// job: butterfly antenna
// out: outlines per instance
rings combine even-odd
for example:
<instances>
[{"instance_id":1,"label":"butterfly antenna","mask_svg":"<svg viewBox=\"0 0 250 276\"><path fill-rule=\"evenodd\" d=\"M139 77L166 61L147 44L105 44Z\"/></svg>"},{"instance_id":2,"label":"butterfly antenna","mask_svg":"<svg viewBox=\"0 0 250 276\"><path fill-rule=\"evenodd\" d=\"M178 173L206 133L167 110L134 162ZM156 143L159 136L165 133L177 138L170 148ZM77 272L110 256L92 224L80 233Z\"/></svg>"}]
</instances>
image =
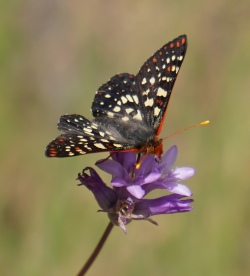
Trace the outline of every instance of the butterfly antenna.
<instances>
[{"instance_id":1,"label":"butterfly antenna","mask_svg":"<svg viewBox=\"0 0 250 276\"><path fill-rule=\"evenodd\" d=\"M166 137L161 139L162 140L166 139L177 134L185 131L192 128L204 125L207 125L211 122L209 121L206 121L202 122L196 125L192 126L191 126L182 130L172 134Z\"/></svg>"}]
</instances>

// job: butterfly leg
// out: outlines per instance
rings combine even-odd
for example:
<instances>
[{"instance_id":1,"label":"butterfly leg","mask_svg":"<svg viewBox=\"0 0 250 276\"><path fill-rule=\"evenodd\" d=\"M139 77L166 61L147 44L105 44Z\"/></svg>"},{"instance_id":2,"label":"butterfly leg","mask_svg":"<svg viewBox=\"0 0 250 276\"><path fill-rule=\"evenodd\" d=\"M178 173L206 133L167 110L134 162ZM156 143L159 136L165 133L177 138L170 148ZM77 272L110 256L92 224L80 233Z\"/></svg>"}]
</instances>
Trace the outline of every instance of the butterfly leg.
<instances>
[{"instance_id":1,"label":"butterfly leg","mask_svg":"<svg viewBox=\"0 0 250 276\"><path fill-rule=\"evenodd\" d=\"M98 164L102 163L107 160L111 157L112 157L112 155L116 152L114 152L110 153L110 154L107 158L97 161L96 164Z\"/></svg>"}]
</instances>

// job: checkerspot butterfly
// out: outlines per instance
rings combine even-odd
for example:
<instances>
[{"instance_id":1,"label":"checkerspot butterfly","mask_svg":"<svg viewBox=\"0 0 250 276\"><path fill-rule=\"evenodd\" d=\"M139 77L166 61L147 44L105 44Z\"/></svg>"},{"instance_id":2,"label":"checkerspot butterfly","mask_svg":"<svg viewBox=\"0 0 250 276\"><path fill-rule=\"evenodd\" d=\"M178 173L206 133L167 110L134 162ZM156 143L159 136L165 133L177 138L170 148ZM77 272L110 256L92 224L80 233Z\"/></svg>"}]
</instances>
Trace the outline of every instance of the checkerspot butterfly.
<instances>
[{"instance_id":1,"label":"checkerspot butterfly","mask_svg":"<svg viewBox=\"0 0 250 276\"><path fill-rule=\"evenodd\" d=\"M130 151L147 154L151 153L155 154L156 161L160 159L163 152L162 143L162 139L157 138L160 132L165 118L167 108L175 81L184 58L187 48L187 37L182 35L165 45L144 63L136 76L126 73L114 75L107 83L102 85L97 91L92 106L92 112L95 120L90 121L82 116L74 114L62 116L58 124L58 129L64 133L51 142L47 147L45 153L47 157L67 157L81 155L98 152L105 152Z\"/></svg>"}]
</instances>

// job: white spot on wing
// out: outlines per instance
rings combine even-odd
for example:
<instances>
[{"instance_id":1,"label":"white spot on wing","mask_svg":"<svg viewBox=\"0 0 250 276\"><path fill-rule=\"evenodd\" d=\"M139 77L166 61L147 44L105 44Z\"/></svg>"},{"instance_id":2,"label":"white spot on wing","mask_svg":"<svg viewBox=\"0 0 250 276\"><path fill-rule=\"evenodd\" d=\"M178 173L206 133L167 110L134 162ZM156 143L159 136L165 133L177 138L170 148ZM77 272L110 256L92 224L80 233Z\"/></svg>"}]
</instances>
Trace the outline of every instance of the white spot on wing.
<instances>
[{"instance_id":1,"label":"white spot on wing","mask_svg":"<svg viewBox=\"0 0 250 276\"><path fill-rule=\"evenodd\" d=\"M95 145L94 143L95 147L102 149L106 149L106 148L103 144L99 143L95 143Z\"/></svg>"},{"instance_id":2,"label":"white spot on wing","mask_svg":"<svg viewBox=\"0 0 250 276\"><path fill-rule=\"evenodd\" d=\"M100 131L100 133L99 131L100 136L104 137L105 135L105 133Z\"/></svg>"},{"instance_id":3,"label":"white spot on wing","mask_svg":"<svg viewBox=\"0 0 250 276\"><path fill-rule=\"evenodd\" d=\"M77 122L79 121L75 118L74 121Z\"/></svg>"},{"instance_id":4,"label":"white spot on wing","mask_svg":"<svg viewBox=\"0 0 250 276\"><path fill-rule=\"evenodd\" d=\"M142 120L141 113L138 109L136 116L135 114L133 117L133 118L138 120Z\"/></svg>"},{"instance_id":5,"label":"white spot on wing","mask_svg":"<svg viewBox=\"0 0 250 276\"><path fill-rule=\"evenodd\" d=\"M126 108L125 110L128 115L130 113L135 109L131 108Z\"/></svg>"},{"instance_id":6,"label":"white spot on wing","mask_svg":"<svg viewBox=\"0 0 250 276\"><path fill-rule=\"evenodd\" d=\"M166 61L168 65L170 62L170 58L166 58L168 59Z\"/></svg>"},{"instance_id":7,"label":"white spot on wing","mask_svg":"<svg viewBox=\"0 0 250 276\"><path fill-rule=\"evenodd\" d=\"M154 116L158 116L161 110L162 109L160 109L157 107L155 107L154 110Z\"/></svg>"},{"instance_id":8,"label":"white spot on wing","mask_svg":"<svg viewBox=\"0 0 250 276\"><path fill-rule=\"evenodd\" d=\"M142 93L142 95L148 95L148 94L150 91L149 87L147 90Z\"/></svg>"},{"instance_id":9,"label":"white spot on wing","mask_svg":"<svg viewBox=\"0 0 250 276\"><path fill-rule=\"evenodd\" d=\"M175 67L176 66L172 65L172 71L175 71Z\"/></svg>"},{"instance_id":10,"label":"white spot on wing","mask_svg":"<svg viewBox=\"0 0 250 276\"><path fill-rule=\"evenodd\" d=\"M116 107L112 110L115 112L118 112L122 109L118 106L114 106Z\"/></svg>"},{"instance_id":11,"label":"white spot on wing","mask_svg":"<svg viewBox=\"0 0 250 276\"><path fill-rule=\"evenodd\" d=\"M127 94L126 96L129 102L133 102L133 99L130 94Z\"/></svg>"},{"instance_id":12,"label":"white spot on wing","mask_svg":"<svg viewBox=\"0 0 250 276\"><path fill-rule=\"evenodd\" d=\"M128 100L127 99L126 97L122 96L121 99L123 104L126 104Z\"/></svg>"},{"instance_id":13,"label":"white spot on wing","mask_svg":"<svg viewBox=\"0 0 250 276\"><path fill-rule=\"evenodd\" d=\"M106 93L105 98L111 98L111 95L107 94Z\"/></svg>"},{"instance_id":14,"label":"white spot on wing","mask_svg":"<svg viewBox=\"0 0 250 276\"><path fill-rule=\"evenodd\" d=\"M142 85L146 84L147 81L145 76L142 81Z\"/></svg>"},{"instance_id":15,"label":"white spot on wing","mask_svg":"<svg viewBox=\"0 0 250 276\"><path fill-rule=\"evenodd\" d=\"M108 143L109 141L105 139L100 139L100 141Z\"/></svg>"},{"instance_id":16,"label":"white spot on wing","mask_svg":"<svg viewBox=\"0 0 250 276\"><path fill-rule=\"evenodd\" d=\"M180 56L176 58L179 60L180 62L183 58L183 56Z\"/></svg>"},{"instance_id":17,"label":"white spot on wing","mask_svg":"<svg viewBox=\"0 0 250 276\"><path fill-rule=\"evenodd\" d=\"M174 54L172 57L172 61L174 61L176 57Z\"/></svg>"},{"instance_id":18,"label":"white spot on wing","mask_svg":"<svg viewBox=\"0 0 250 276\"><path fill-rule=\"evenodd\" d=\"M161 96L166 97L167 95L167 91L163 89L160 87L159 87L157 91L157 96Z\"/></svg>"},{"instance_id":19,"label":"white spot on wing","mask_svg":"<svg viewBox=\"0 0 250 276\"><path fill-rule=\"evenodd\" d=\"M138 96L137 95L133 95L133 98L136 104L140 103L139 102Z\"/></svg>"},{"instance_id":20,"label":"white spot on wing","mask_svg":"<svg viewBox=\"0 0 250 276\"><path fill-rule=\"evenodd\" d=\"M153 98L149 99L148 97L147 100L145 102L145 106L153 106L154 101Z\"/></svg>"},{"instance_id":21,"label":"white spot on wing","mask_svg":"<svg viewBox=\"0 0 250 276\"><path fill-rule=\"evenodd\" d=\"M90 133L92 132L92 129L87 128L83 128L84 131L89 134Z\"/></svg>"},{"instance_id":22,"label":"white spot on wing","mask_svg":"<svg viewBox=\"0 0 250 276\"><path fill-rule=\"evenodd\" d=\"M130 119L126 116L124 117L122 117L122 121L128 121Z\"/></svg>"},{"instance_id":23,"label":"white spot on wing","mask_svg":"<svg viewBox=\"0 0 250 276\"><path fill-rule=\"evenodd\" d=\"M116 147L123 147L123 145L119 144L112 144Z\"/></svg>"},{"instance_id":24,"label":"white spot on wing","mask_svg":"<svg viewBox=\"0 0 250 276\"><path fill-rule=\"evenodd\" d=\"M114 113L110 112L107 112L108 117L113 118L114 117Z\"/></svg>"},{"instance_id":25,"label":"white spot on wing","mask_svg":"<svg viewBox=\"0 0 250 276\"><path fill-rule=\"evenodd\" d=\"M155 78L153 77L151 77L150 80L151 85L153 85L155 82Z\"/></svg>"}]
</instances>

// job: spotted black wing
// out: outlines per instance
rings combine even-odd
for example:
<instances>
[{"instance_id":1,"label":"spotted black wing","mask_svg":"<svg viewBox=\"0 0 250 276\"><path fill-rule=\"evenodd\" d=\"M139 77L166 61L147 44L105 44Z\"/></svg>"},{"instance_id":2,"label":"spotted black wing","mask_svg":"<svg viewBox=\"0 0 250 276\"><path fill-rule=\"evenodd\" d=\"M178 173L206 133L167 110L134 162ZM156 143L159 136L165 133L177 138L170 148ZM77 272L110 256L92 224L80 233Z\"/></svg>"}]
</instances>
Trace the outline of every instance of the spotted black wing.
<instances>
[{"instance_id":1,"label":"spotted black wing","mask_svg":"<svg viewBox=\"0 0 250 276\"><path fill-rule=\"evenodd\" d=\"M187 39L186 35L182 35L165 45L160 49L151 57L147 60L141 68L136 76L136 83L142 96L142 100L141 111L144 115L148 125L154 128L158 136L161 129L174 84L185 55L187 48Z\"/></svg>"},{"instance_id":2,"label":"spotted black wing","mask_svg":"<svg viewBox=\"0 0 250 276\"><path fill-rule=\"evenodd\" d=\"M58 124L58 129L65 133L60 135L49 144L46 149L45 154L48 157L67 157L87 154L90 153L112 151L122 151L130 149L133 149L133 145L129 144L124 141L120 141L113 137L111 132L105 129L101 126L94 122L88 120L82 116L73 114L75 115L65 115L60 118L60 122Z\"/></svg>"},{"instance_id":3,"label":"spotted black wing","mask_svg":"<svg viewBox=\"0 0 250 276\"><path fill-rule=\"evenodd\" d=\"M118 74L113 77L105 84L100 87L96 93L92 106L92 110L93 116L97 118L100 117L106 116L109 118L118 118L122 117L122 120L125 122L129 120L136 120L140 121L145 124L146 124L145 114L141 113L141 108L142 102L140 93L138 93L138 89L135 82L135 76L127 73Z\"/></svg>"}]
</instances>

